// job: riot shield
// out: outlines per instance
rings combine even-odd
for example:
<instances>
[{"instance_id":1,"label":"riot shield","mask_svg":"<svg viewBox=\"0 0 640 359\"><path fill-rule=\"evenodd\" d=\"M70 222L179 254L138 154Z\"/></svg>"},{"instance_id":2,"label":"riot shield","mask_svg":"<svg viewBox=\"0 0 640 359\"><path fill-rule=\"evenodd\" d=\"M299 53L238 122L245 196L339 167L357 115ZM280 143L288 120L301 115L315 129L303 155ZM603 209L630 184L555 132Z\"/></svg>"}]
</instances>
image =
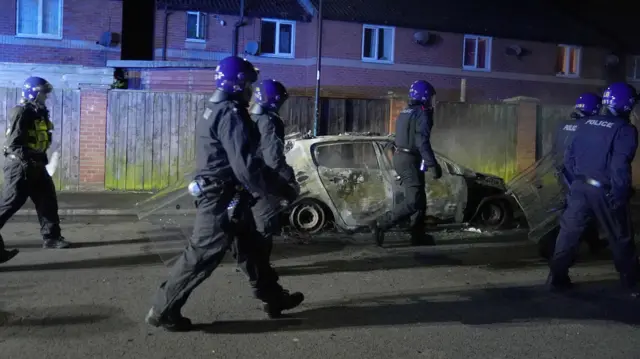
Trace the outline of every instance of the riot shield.
<instances>
[{"instance_id":1,"label":"riot shield","mask_svg":"<svg viewBox=\"0 0 640 359\"><path fill-rule=\"evenodd\" d=\"M146 200L137 204L138 216L139 220L152 224L156 228L148 234L152 249L160 258L164 264L170 266L187 244L192 233L196 210L195 206L194 187L195 170L189 174L165 189L155 194ZM282 202L279 209L274 215L278 215L297 205L299 201L310 193L303 188L308 178L303 172L298 172L297 177L302 190L299 199L290 203ZM228 206L229 216L233 214L237 201L233 200Z\"/></svg>"},{"instance_id":2,"label":"riot shield","mask_svg":"<svg viewBox=\"0 0 640 359\"><path fill-rule=\"evenodd\" d=\"M150 241L152 251L157 254L165 265L170 265L179 253L187 244L192 232L195 211L194 198L188 191L187 187L194 177L193 170L186 175L144 201L136 205L139 220L151 224L154 229L147 232L147 236Z\"/></svg>"},{"instance_id":3,"label":"riot shield","mask_svg":"<svg viewBox=\"0 0 640 359\"><path fill-rule=\"evenodd\" d=\"M519 174L507 184L508 192L513 195L519 204L526 218L529 228L529 239L535 242L537 242L545 235L558 226L560 213L564 207L565 194L564 189L556 175L555 160L551 154L547 154L531 166Z\"/></svg>"}]
</instances>

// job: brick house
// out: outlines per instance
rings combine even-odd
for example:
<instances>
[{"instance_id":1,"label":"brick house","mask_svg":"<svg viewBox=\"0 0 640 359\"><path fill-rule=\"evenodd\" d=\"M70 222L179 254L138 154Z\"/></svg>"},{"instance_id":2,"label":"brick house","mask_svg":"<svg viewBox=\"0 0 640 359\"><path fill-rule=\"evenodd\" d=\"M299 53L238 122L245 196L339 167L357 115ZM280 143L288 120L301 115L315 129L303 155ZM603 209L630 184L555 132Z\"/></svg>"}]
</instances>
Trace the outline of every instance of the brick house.
<instances>
[{"instance_id":1,"label":"brick house","mask_svg":"<svg viewBox=\"0 0 640 359\"><path fill-rule=\"evenodd\" d=\"M105 66L108 60L120 59L120 49L117 43L107 46L99 44L102 34L110 32L115 33L114 39L121 31L122 1L106 0L0 0L3 13L0 24L0 86L14 86L19 84L28 76L36 73L46 78L57 87L66 87L77 88L80 83L91 84L110 84L113 80L113 70Z\"/></svg>"},{"instance_id":2,"label":"brick house","mask_svg":"<svg viewBox=\"0 0 640 359\"><path fill-rule=\"evenodd\" d=\"M448 5L440 4L434 9L413 0L360 2L356 0L326 1L323 9L322 86L325 92L336 94L345 93L379 97L394 93L403 96L412 80L422 78L431 81L439 91L439 99L473 101L494 101L517 96L537 97L544 102L567 103L574 100L581 92L599 89L608 81L627 77L634 81L640 77L639 60L618 51L617 64L612 66L612 49L605 48L613 42L592 28L569 18L556 9L548 9L543 5L509 5L487 9L467 0L459 0ZM208 1L162 0L156 16L155 63L110 61L109 65L141 70L141 88L210 91L213 79L211 69L218 60L233 53L235 24L239 21L240 0ZM265 0L247 3L243 25L238 28L237 50L257 65L264 76L280 79L291 88L312 93L316 78L317 0L297 0L281 1ZM473 20L458 16L461 8L468 8L476 14ZM252 47L261 49L257 55L251 55ZM424 16L435 12L439 16Z\"/></svg>"}]
</instances>

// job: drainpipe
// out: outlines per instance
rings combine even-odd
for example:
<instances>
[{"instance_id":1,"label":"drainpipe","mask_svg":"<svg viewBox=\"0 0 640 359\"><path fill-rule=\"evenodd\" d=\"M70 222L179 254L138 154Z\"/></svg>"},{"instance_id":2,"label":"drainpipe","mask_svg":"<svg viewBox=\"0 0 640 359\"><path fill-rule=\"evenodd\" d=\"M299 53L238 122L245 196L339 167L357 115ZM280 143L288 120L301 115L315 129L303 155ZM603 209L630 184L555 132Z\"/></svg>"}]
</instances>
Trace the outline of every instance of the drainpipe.
<instances>
[{"instance_id":1,"label":"drainpipe","mask_svg":"<svg viewBox=\"0 0 640 359\"><path fill-rule=\"evenodd\" d=\"M320 83L321 78L320 73L321 75L322 41L323 21L322 14L323 4L323 0L319 0L318 7L317 22L317 35L316 66L316 76L315 97L314 102L315 102L313 130L313 135L317 137L317 133L320 119L320 105L321 97L320 99L321 81Z\"/></svg>"},{"instance_id":2,"label":"drainpipe","mask_svg":"<svg viewBox=\"0 0 640 359\"><path fill-rule=\"evenodd\" d=\"M232 56L237 56L238 52L238 48L237 50L239 39L239 29L245 25L244 21L245 7L245 0L240 0L240 10L238 23L237 21L234 26L234 30L232 40Z\"/></svg>"},{"instance_id":3,"label":"drainpipe","mask_svg":"<svg viewBox=\"0 0 640 359\"><path fill-rule=\"evenodd\" d=\"M162 60L165 61L167 60L168 34L168 23L169 17L173 12L168 11L168 7L169 6L165 5L165 15L163 31L163 43L162 56Z\"/></svg>"}]
</instances>

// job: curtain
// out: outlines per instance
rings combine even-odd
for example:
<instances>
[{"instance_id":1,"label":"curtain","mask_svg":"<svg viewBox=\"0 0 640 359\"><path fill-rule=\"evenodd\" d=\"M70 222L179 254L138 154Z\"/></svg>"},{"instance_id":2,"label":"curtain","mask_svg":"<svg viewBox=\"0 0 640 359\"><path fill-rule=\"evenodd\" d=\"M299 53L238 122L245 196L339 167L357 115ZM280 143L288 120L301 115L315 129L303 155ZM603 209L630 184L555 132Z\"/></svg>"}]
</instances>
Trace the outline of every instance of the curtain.
<instances>
[{"instance_id":1,"label":"curtain","mask_svg":"<svg viewBox=\"0 0 640 359\"><path fill-rule=\"evenodd\" d=\"M18 25L18 34L38 34L38 20L39 0L18 0L18 17L17 21Z\"/></svg>"},{"instance_id":2,"label":"curtain","mask_svg":"<svg viewBox=\"0 0 640 359\"><path fill-rule=\"evenodd\" d=\"M61 0L39 0L42 1L42 34L52 35L56 35L56 36L60 34L60 26Z\"/></svg>"}]
</instances>

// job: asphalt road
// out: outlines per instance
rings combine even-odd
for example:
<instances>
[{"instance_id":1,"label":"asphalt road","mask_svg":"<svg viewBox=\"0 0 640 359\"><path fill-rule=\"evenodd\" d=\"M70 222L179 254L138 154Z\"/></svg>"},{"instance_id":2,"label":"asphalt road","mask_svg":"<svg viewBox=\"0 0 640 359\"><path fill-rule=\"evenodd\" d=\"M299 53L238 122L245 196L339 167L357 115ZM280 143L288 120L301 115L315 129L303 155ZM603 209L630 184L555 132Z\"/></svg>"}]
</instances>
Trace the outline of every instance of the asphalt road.
<instances>
[{"instance_id":1,"label":"asphalt road","mask_svg":"<svg viewBox=\"0 0 640 359\"><path fill-rule=\"evenodd\" d=\"M185 230L171 231L149 224L133 223L124 218L103 221L85 220L64 223L65 236L80 246L67 250L41 250L36 223L12 222L2 232L9 246L22 248L19 257L0 267L0 359L174 358L369 358L492 358L608 358L640 358L639 304L620 294L610 261L606 258L585 260L576 267L574 278L581 286L569 295L548 294L542 286L547 267L536 259L532 245L515 239L470 237L452 233L435 248L408 248L401 237L391 238L393 249L379 249L366 244L363 238L315 236L309 244L276 243L275 262L285 286L306 293L307 301L288 318L268 321L258 308L242 275L228 261L196 291L183 313L201 325L191 333L168 333L146 326L143 321L151 294L168 272L159 258L169 259L181 247Z\"/></svg>"}]
</instances>

